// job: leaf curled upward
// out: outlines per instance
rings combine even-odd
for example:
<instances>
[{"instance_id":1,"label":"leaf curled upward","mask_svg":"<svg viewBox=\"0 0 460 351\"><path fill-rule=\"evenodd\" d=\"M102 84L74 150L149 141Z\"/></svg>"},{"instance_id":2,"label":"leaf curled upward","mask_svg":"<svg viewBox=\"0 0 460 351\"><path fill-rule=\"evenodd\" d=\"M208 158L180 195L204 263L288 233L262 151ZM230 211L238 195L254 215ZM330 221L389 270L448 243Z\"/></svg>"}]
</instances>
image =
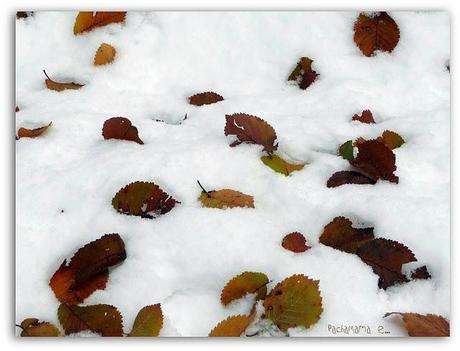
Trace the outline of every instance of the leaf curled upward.
<instances>
[{"instance_id":1,"label":"leaf curled upward","mask_svg":"<svg viewBox=\"0 0 460 351\"><path fill-rule=\"evenodd\" d=\"M362 123L369 124L375 124L375 120L374 119L371 111L369 110L363 110L361 116L360 116L357 114L355 114L352 118L353 121L358 121Z\"/></svg>"},{"instance_id":2,"label":"leaf curled upward","mask_svg":"<svg viewBox=\"0 0 460 351\"><path fill-rule=\"evenodd\" d=\"M327 187L330 188L336 187L347 184L374 184L377 182L372 179L361 173L354 171L338 171L333 174L327 181Z\"/></svg>"},{"instance_id":3,"label":"leaf curled upward","mask_svg":"<svg viewBox=\"0 0 460 351\"><path fill-rule=\"evenodd\" d=\"M359 15L354 25L354 40L356 44L365 56L372 56L376 50L379 50L388 52L392 52L398 43L400 35L399 27L393 19L393 18L389 16L387 12L382 12L369 16L362 13Z\"/></svg>"},{"instance_id":4,"label":"leaf curled upward","mask_svg":"<svg viewBox=\"0 0 460 351\"><path fill-rule=\"evenodd\" d=\"M74 25L73 31L75 35L80 34L80 33L93 30L95 28L104 26L113 23L117 23L124 22L126 16L126 12L79 12L76 18Z\"/></svg>"},{"instance_id":5,"label":"leaf curled upward","mask_svg":"<svg viewBox=\"0 0 460 351\"><path fill-rule=\"evenodd\" d=\"M227 305L235 300L243 297L247 294L256 293L256 299L259 300L265 298L267 290L266 286L269 282L268 277L264 273L256 272L244 272L236 276L229 281L222 290L220 298L223 305Z\"/></svg>"},{"instance_id":6,"label":"leaf curled upward","mask_svg":"<svg viewBox=\"0 0 460 351\"><path fill-rule=\"evenodd\" d=\"M374 228L371 227L367 228L353 228L351 220L344 217L335 217L330 223L325 226L322 234L319 239L320 243L348 253L355 253L360 246L374 238Z\"/></svg>"},{"instance_id":7,"label":"leaf curled upward","mask_svg":"<svg viewBox=\"0 0 460 351\"><path fill-rule=\"evenodd\" d=\"M39 320L35 318L27 318L21 322L20 327L22 328L21 337L56 337L61 335L57 327L50 323L46 322L39 322Z\"/></svg>"},{"instance_id":8,"label":"leaf curled upward","mask_svg":"<svg viewBox=\"0 0 460 351\"><path fill-rule=\"evenodd\" d=\"M314 61L307 57L301 57L299 61L294 69L288 77L288 81L296 81L301 89L305 90L315 81L317 76L320 75L316 71L312 70L311 66Z\"/></svg>"},{"instance_id":9,"label":"leaf curled upward","mask_svg":"<svg viewBox=\"0 0 460 351\"><path fill-rule=\"evenodd\" d=\"M156 304L143 307L138 313L134 322L132 330L128 336L133 337L154 337L158 336L163 325L163 316L160 304Z\"/></svg>"},{"instance_id":10,"label":"leaf curled upward","mask_svg":"<svg viewBox=\"0 0 460 351\"><path fill-rule=\"evenodd\" d=\"M57 82L51 79L47 74L45 70L43 70L44 73L46 77L45 82L46 85L48 89L60 92L60 91L67 90L77 90L84 86L83 84L76 83L72 82L68 83Z\"/></svg>"},{"instance_id":11,"label":"leaf curled upward","mask_svg":"<svg viewBox=\"0 0 460 351\"><path fill-rule=\"evenodd\" d=\"M224 98L220 95L214 92L202 92L204 93L199 93L189 97L189 103L192 105L199 106L213 104L224 100Z\"/></svg>"},{"instance_id":12,"label":"leaf curled upward","mask_svg":"<svg viewBox=\"0 0 460 351\"><path fill-rule=\"evenodd\" d=\"M245 207L254 208L254 200L252 196L243 193L235 190L229 189L225 189L208 191L204 189L198 180L199 185L202 189L199 199L203 207L224 209L228 208L241 207Z\"/></svg>"},{"instance_id":13,"label":"leaf curled upward","mask_svg":"<svg viewBox=\"0 0 460 351\"><path fill-rule=\"evenodd\" d=\"M209 334L209 337L239 337L246 329L252 321L253 317L249 315L238 315L234 316L231 316L217 324Z\"/></svg>"},{"instance_id":14,"label":"leaf curled upward","mask_svg":"<svg viewBox=\"0 0 460 351\"><path fill-rule=\"evenodd\" d=\"M104 65L113 62L116 54L116 51L114 47L109 44L105 43L102 43L97 50L94 59L94 65Z\"/></svg>"},{"instance_id":15,"label":"leaf curled upward","mask_svg":"<svg viewBox=\"0 0 460 351\"><path fill-rule=\"evenodd\" d=\"M48 125L41 127L33 129L21 128L18 130L16 139L18 140L19 139L24 137L33 138L37 137L41 135L45 132L46 132L48 128L52 125L51 121Z\"/></svg>"},{"instance_id":16,"label":"leaf curled upward","mask_svg":"<svg viewBox=\"0 0 460 351\"><path fill-rule=\"evenodd\" d=\"M226 123L224 133L226 136L231 135L235 135L238 139L229 145L232 147L236 146L242 143L248 143L262 145L264 150L269 154L273 153L277 149L278 145L275 142L277 138L275 130L264 120L258 117L242 113L237 113L230 115L226 115Z\"/></svg>"},{"instance_id":17,"label":"leaf curled upward","mask_svg":"<svg viewBox=\"0 0 460 351\"><path fill-rule=\"evenodd\" d=\"M424 315L416 313L410 313L392 312L384 315L384 318L393 315L400 315L404 323L409 336L414 337L446 337L450 336L450 322L443 317L438 315L430 314Z\"/></svg>"},{"instance_id":18,"label":"leaf curled upward","mask_svg":"<svg viewBox=\"0 0 460 351\"><path fill-rule=\"evenodd\" d=\"M377 140L381 141L383 143L391 150L398 148L404 144L405 142L403 138L397 133L392 131L386 130L385 130L382 135L382 136L377 138Z\"/></svg>"},{"instance_id":19,"label":"leaf curled upward","mask_svg":"<svg viewBox=\"0 0 460 351\"><path fill-rule=\"evenodd\" d=\"M133 141L139 144L144 144L142 140L139 138L138 131L136 127L132 125L131 121L127 118L123 117L113 117L106 120L103 125L102 132L104 139L115 139Z\"/></svg>"},{"instance_id":20,"label":"leaf curled upward","mask_svg":"<svg viewBox=\"0 0 460 351\"><path fill-rule=\"evenodd\" d=\"M282 239L282 247L286 249L295 253L299 253L304 252L310 249L311 248L310 246L306 244L306 239L301 233L295 232L288 234Z\"/></svg>"},{"instance_id":21,"label":"leaf curled upward","mask_svg":"<svg viewBox=\"0 0 460 351\"><path fill-rule=\"evenodd\" d=\"M286 161L282 158L276 155L270 155L268 156L261 156L261 160L264 164L272 169L276 172L283 174L288 177L292 172L302 170L304 166L304 164L292 164Z\"/></svg>"}]
</instances>

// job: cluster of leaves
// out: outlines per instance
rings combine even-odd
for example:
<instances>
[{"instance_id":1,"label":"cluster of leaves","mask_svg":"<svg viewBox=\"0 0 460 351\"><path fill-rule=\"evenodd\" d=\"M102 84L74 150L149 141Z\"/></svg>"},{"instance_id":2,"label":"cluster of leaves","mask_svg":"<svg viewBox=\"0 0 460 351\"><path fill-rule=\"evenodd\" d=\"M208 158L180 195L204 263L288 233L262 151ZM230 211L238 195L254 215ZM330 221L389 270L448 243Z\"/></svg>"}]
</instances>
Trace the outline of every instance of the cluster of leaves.
<instances>
[{"instance_id":1,"label":"cluster of leaves","mask_svg":"<svg viewBox=\"0 0 460 351\"><path fill-rule=\"evenodd\" d=\"M268 277L264 273L256 272L244 272L233 278L226 284L221 293L221 302L225 307L232 302L249 294L255 294L256 302L261 301L265 311L262 317L271 320L280 330L285 331L289 328L300 326L307 328L318 322L323 311L322 304L322 300L319 288L319 281L313 280L304 275L296 274L285 279L279 283L267 294ZM213 328L208 336L241 336L250 324L254 321L256 314L255 303L251 313L247 315L242 315L232 316L222 321Z\"/></svg>"},{"instance_id":2,"label":"cluster of leaves","mask_svg":"<svg viewBox=\"0 0 460 351\"><path fill-rule=\"evenodd\" d=\"M287 81L295 81L298 85L300 89L304 90L308 88L316 79L319 75L316 71L312 70L312 66L313 60L307 57L301 57L296 66L289 76Z\"/></svg>"}]
</instances>

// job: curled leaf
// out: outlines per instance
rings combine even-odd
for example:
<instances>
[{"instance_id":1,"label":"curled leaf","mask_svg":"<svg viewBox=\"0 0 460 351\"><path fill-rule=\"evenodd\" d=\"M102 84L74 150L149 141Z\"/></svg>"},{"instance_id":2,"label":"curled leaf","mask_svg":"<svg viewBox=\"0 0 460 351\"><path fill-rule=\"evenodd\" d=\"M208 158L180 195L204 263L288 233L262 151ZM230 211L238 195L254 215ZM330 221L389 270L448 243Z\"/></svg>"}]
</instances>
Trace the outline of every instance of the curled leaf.
<instances>
[{"instance_id":1,"label":"curled leaf","mask_svg":"<svg viewBox=\"0 0 460 351\"><path fill-rule=\"evenodd\" d=\"M44 73L46 77L45 82L46 85L48 89L60 92L61 91L69 89L71 90L75 90L79 89L85 85L77 83L72 82L68 83L57 82L51 79L47 74L45 70L43 70Z\"/></svg>"},{"instance_id":2,"label":"curled leaf","mask_svg":"<svg viewBox=\"0 0 460 351\"><path fill-rule=\"evenodd\" d=\"M113 62L114 59L116 54L116 51L114 47L106 43L102 43L97 50L94 59L94 65L104 65Z\"/></svg>"},{"instance_id":3,"label":"curled leaf","mask_svg":"<svg viewBox=\"0 0 460 351\"><path fill-rule=\"evenodd\" d=\"M209 334L209 337L239 337L246 329L252 321L252 317L248 315L237 315L235 316L231 316L226 319L222 321L216 326L212 330Z\"/></svg>"},{"instance_id":4,"label":"curled leaf","mask_svg":"<svg viewBox=\"0 0 460 351\"><path fill-rule=\"evenodd\" d=\"M61 335L57 327L50 323L46 322L39 322L39 320L35 318L28 318L23 320L20 325L22 329L20 336L23 337L56 337Z\"/></svg>"},{"instance_id":5,"label":"curled leaf","mask_svg":"<svg viewBox=\"0 0 460 351\"><path fill-rule=\"evenodd\" d=\"M426 266L426 265L419 267L413 271L411 273L411 279L419 279L424 280L431 279L431 275L428 270Z\"/></svg>"},{"instance_id":6,"label":"curled leaf","mask_svg":"<svg viewBox=\"0 0 460 351\"><path fill-rule=\"evenodd\" d=\"M270 155L268 156L263 156L261 157L261 161L276 172L289 176L292 172L297 171L303 169L304 165L302 164L293 164L289 163L280 157L276 155Z\"/></svg>"},{"instance_id":7,"label":"curled leaf","mask_svg":"<svg viewBox=\"0 0 460 351\"><path fill-rule=\"evenodd\" d=\"M33 129L21 128L18 130L16 139L18 140L19 139L24 137L33 138L34 138L43 134L52 124L52 122L51 121L48 125L41 127Z\"/></svg>"},{"instance_id":8,"label":"curled leaf","mask_svg":"<svg viewBox=\"0 0 460 351\"><path fill-rule=\"evenodd\" d=\"M363 110L361 116L360 116L357 114L355 114L352 118L353 121L358 121L362 123L369 124L375 124L375 120L374 119L371 111L369 110Z\"/></svg>"},{"instance_id":9,"label":"curled leaf","mask_svg":"<svg viewBox=\"0 0 460 351\"><path fill-rule=\"evenodd\" d=\"M384 318L395 314L401 316L405 325L405 327L408 332L409 336L414 337L446 337L450 336L450 322L443 317L438 315L430 314L424 315L416 313L410 313L392 312L384 315Z\"/></svg>"},{"instance_id":10,"label":"curled leaf","mask_svg":"<svg viewBox=\"0 0 460 351\"><path fill-rule=\"evenodd\" d=\"M339 155L343 157L345 159L349 161L351 161L354 159L353 144L352 140L350 140L346 142L339 147Z\"/></svg>"},{"instance_id":11,"label":"curled leaf","mask_svg":"<svg viewBox=\"0 0 460 351\"><path fill-rule=\"evenodd\" d=\"M137 127L133 126L130 120L124 117L112 117L105 121L103 125L102 132L104 139L115 139L133 141L139 144L144 144L142 140L139 137Z\"/></svg>"},{"instance_id":12,"label":"curled leaf","mask_svg":"<svg viewBox=\"0 0 460 351\"><path fill-rule=\"evenodd\" d=\"M335 173L327 180L327 187L330 188L337 187L346 184L375 184L376 182L372 179L361 173L354 171L340 171Z\"/></svg>"},{"instance_id":13,"label":"curled leaf","mask_svg":"<svg viewBox=\"0 0 460 351\"><path fill-rule=\"evenodd\" d=\"M192 105L198 106L207 105L219 102L224 100L224 98L220 95L214 92L203 92L189 97L189 103Z\"/></svg>"},{"instance_id":14,"label":"curled leaf","mask_svg":"<svg viewBox=\"0 0 460 351\"><path fill-rule=\"evenodd\" d=\"M295 232L288 234L283 238L282 243L282 247L288 250L293 252L298 253L304 252L311 248L310 246L306 244L306 239L301 233Z\"/></svg>"},{"instance_id":15,"label":"curled leaf","mask_svg":"<svg viewBox=\"0 0 460 351\"><path fill-rule=\"evenodd\" d=\"M317 76L320 75L316 71L312 70L311 66L314 61L307 57L301 57L299 61L294 69L288 77L288 81L296 81L301 89L305 90L315 81Z\"/></svg>"},{"instance_id":16,"label":"curled leaf","mask_svg":"<svg viewBox=\"0 0 460 351\"><path fill-rule=\"evenodd\" d=\"M80 33L93 30L95 28L104 26L113 23L117 23L124 22L126 16L126 12L79 12L76 18L74 25L73 31L75 35L80 34Z\"/></svg>"},{"instance_id":17,"label":"curled leaf","mask_svg":"<svg viewBox=\"0 0 460 351\"><path fill-rule=\"evenodd\" d=\"M156 304L143 307L138 313L134 322L132 330L128 336L133 337L154 337L158 336L163 325L163 316L160 304Z\"/></svg>"},{"instance_id":18,"label":"curled leaf","mask_svg":"<svg viewBox=\"0 0 460 351\"><path fill-rule=\"evenodd\" d=\"M391 150L392 150L399 147L405 143L404 139L398 134L395 132L387 130L385 130L382 135L382 136L376 139L382 142Z\"/></svg>"},{"instance_id":19,"label":"curled leaf","mask_svg":"<svg viewBox=\"0 0 460 351\"><path fill-rule=\"evenodd\" d=\"M237 299L241 298L247 294L253 293L257 294L256 298L257 300L265 298L267 290L266 286L269 282L268 278L264 273L256 272L244 272L236 276L229 281L222 290L220 298L223 305L227 305L233 301Z\"/></svg>"}]
</instances>

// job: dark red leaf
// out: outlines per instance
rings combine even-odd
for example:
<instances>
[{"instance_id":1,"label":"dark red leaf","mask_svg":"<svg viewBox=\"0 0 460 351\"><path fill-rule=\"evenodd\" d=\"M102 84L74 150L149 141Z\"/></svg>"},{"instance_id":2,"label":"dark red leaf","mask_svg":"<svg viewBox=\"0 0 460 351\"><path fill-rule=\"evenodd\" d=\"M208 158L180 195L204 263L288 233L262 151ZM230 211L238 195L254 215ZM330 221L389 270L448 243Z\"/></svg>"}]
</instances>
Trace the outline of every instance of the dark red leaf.
<instances>
[{"instance_id":1,"label":"dark red leaf","mask_svg":"<svg viewBox=\"0 0 460 351\"><path fill-rule=\"evenodd\" d=\"M327 187L330 188L337 187L346 184L375 184L376 182L372 179L361 173L354 171L340 171L335 173L327 180Z\"/></svg>"},{"instance_id":2,"label":"dark red leaf","mask_svg":"<svg viewBox=\"0 0 460 351\"><path fill-rule=\"evenodd\" d=\"M363 110L361 116L360 116L357 114L355 114L352 118L353 121L358 121L362 123L371 124L375 124L375 120L374 119L371 111L369 110Z\"/></svg>"},{"instance_id":3,"label":"dark red leaf","mask_svg":"<svg viewBox=\"0 0 460 351\"><path fill-rule=\"evenodd\" d=\"M282 247L288 250L297 253L305 252L312 247L306 244L306 239L301 233L295 232L288 234L283 238L282 243Z\"/></svg>"},{"instance_id":4,"label":"dark red leaf","mask_svg":"<svg viewBox=\"0 0 460 351\"><path fill-rule=\"evenodd\" d=\"M104 122L102 133L104 139L116 139L132 141L136 142L140 144L144 144L142 140L138 137L138 131L136 127L132 125L130 120L126 118L122 117L112 117Z\"/></svg>"},{"instance_id":5,"label":"dark red leaf","mask_svg":"<svg viewBox=\"0 0 460 351\"><path fill-rule=\"evenodd\" d=\"M199 106L212 104L221 101L225 99L220 95L216 93L212 92L205 92L203 93L196 94L190 97L189 98L189 103L192 105Z\"/></svg>"}]
</instances>

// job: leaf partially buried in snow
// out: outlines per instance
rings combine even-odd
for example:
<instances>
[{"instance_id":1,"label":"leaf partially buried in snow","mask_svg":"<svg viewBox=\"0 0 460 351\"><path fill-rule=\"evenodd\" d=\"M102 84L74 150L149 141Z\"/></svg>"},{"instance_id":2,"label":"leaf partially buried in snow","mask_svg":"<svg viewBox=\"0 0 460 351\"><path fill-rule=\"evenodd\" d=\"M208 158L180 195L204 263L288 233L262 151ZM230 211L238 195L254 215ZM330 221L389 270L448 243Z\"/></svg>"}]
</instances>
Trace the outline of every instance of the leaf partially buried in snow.
<instances>
[{"instance_id":1,"label":"leaf partially buried in snow","mask_svg":"<svg viewBox=\"0 0 460 351\"><path fill-rule=\"evenodd\" d=\"M371 266L375 274L379 275L378 288L386 289L391 286L400 283L407 282L408 280L401 270L403 264L411 262L417 261L412 251L402 244L392 240L380 238L366 242L359 247L356 253L365 263Z\"/></svg>"},{"instance_id":2,"label":"leaf partially buried in snow","mask_svg":"<svg viewBox=\"0 0 460 351\"><path fill-rule=\"evenodd\" d=\"M46 85L48 89L60 92L60 91L67 90L77 90L84 86L83 84L76 83L72 82L68 83L57 82L51 79L47 74L45 70L43 70L44 73L46 77L45 82Z\"/></svg>"},{"instance_id":3,"label":"leaf partially buried in snow","mask_svg":"<svg viewBox=\"0 0 460 351\"><path fill-rule=\"evenodd\" d=\"M216 326L213 329L209 334L209 337L239 337L244 332L251 322L253 318L249 315L237 315L235 316L231 316L226 319L222 321Z\"/></svg>"},{"instance_id":4,"label":"leaf partially buried in snow","mask_svg":"<svg viewBox=\"0 0 460 351\"><path fill-rule=\"evenodd\" d=\"M224 209L228 208L241 207L245 207L254 208L254 201L252 196L243 193L235 190L229 189L223 189L204 192L203 190L199 198L201 202L203 207Z\"/></svg>"},{"instance_id":5,"label":"leaf partially buried in snow","mask_svg":"<svg viewBox=\"0 0 460 351\"><path fill-rule=\"evenodd\" d=\"M446 337L450 336L450 322L443 317L438 315L430 314L424 315L416 313L410 313L392 312L384 315L385 318L391 315L399 315L402 317L405 327L408 332L409 336L416 337Z\"/></svg>"},{"instance_id":6,"label":"leaf partially buried in snow","mask_svg":"<svg viewBox=\"0 0 460 351\"><path fill-rule=\"evenodd\" d=\"M128 336L133 337L154 337L158 336L163 325L163 316L160 304L156 304L143 307L138 313L134 322L132 330Z\"/></svg>"},{"instance_id":7,"label":"leaf partially buried in snow","mask_svg":"<svg viewBox=\"0 0 460 351\"><path fill-rule=\"evenodd\" d=\"M39 322L39 320L35 318L28 318L23 320L20 325L22 329L20 336L23 337L56 337L61 335L57 327L50 323L46 322Z\"/></svg>"},{"instance_id":8,"label":"leaf partially buried in snow","mask_svg":"<svg viewBox=\"0 0 460 351\"><path fill-rule=\"evenodd\" d=\"M95 28L104 26L113 23L117 23L124 22L126 16L126 12L105 12L79 12L76 18L74 25L73 31L75 35L84 32L93 30Z\"/></svg>"},{"instance_id":9,"label":"leaf partially buried in snow","mask_svg":"<svg viewBox=\"0 0 460 351\"><path fill-rule=\"evenodd\" d=\"M233 278L226 284L221 293L220 299L223 305L227 305L235 300L243 297L247 294L256 293L256 298L257 300L265 298L267 290L266 286L269 282L268 278L264 273L256 272L244 272Z\"/></svg>"},{"instance_id":10,"label":"leaf partially buried in snow","mask_svg":"<svg viewBox=\"0 0 460 351\"><path fill-rule=\"evenodd\" d=\"M294 69L288 77L288 81L296 81L301 89L305 90L315 81L317 76L320 75L316 71L312 70L311 66L314 61L307 57L301 57L299 61Z\"/></svg>"},{"instance_id":11,"label":"leaf partially buried in snow","mask_svg":"<svg viewBox=\"0 0 460 351\"><path fill-rule=\"evenodd\" d=\"M304 252L311 248L311 247L306 244L306 239L301 233L295 232L292 233L288 234L282 239L282 247L288 250L293 252L298 253Z\"/></svg>"},{"instance_id":12,"label":"leaf partially buried in snow","mask_svg":"<svg viewBox=\"0 0 460 351\"><path fill-rule=\"evenodd\" d=\"M122 317L117 308L111 305L102 304L86 306L76 306L64 304L61 304L58 309L58 318L64 330L66 335L87 330L97 333L103 336L123 336Z\"/></svg>"},{"instance_id":13,"label":"leaf partially buried in snow","mask_svg":"<svg viewBox=\"0 0 460 351\"><path fill-rule=\"evenodd\" d=\"M263 156L261 157L261 161L276 172L289 176L292 172L297 171L303 169L304 165L302 164L293 164L289 163L280 157L276 155L271 155L269 156Z\"/></svg>"},{"instance_id":14,"label":"leaf partially buried in snow","mask_svg":"<svg viewBox=\"0 0 460 351\"><path fill-rule=\"evenodd\" d=\"M102 43L97 50L95 55L94 58L94 65L104 65L113 62L114 58L115 58L116 52L115 48L109 44L105 43Z\"/></svg>"},{"instance_id":15,"label":"leaf partially buried in snow","mask_svg":"<svg viewBox=\"0 0 460 351\"><path fill-rule=\"evenodd\" d=\"M360 246L374 238L374 232L372 227L364 228L354 228L350 219L343 217L335 217L330 223L326 225L319 239L320 243L348 253L355 253Z\"/></svg>"},{"instance_id":16,"label":"leaf partially buried in snow","mask_svg":"<svg viewBox=\"0 0 460 351\"><path fill-rule=\"evenodd\" d=\"M296 274L288 278L277 284L265 299L263 303L265 310L265 317L273 321L282 331L286 331L288 328L300 326L307 328L318 322L323 311L322 304L322 300L319 288L319 281L313 280L303 275Z\"/></svg>"},{"instance_id":17,"label":"leaf partially buried in snow","mask_svg":"<svg viewBox=\"0 0 460 351\"><path fill-rule=\"evenodd\" d=\"M330 188L337 187L346 184L375 184L376 182L372 179L361 173L354 171L340 171L335 173L327 180L327 187Z\"/></svg>"},{"instance_id":18,"label":"leaf partially buried in snow","mask_svg":"<svg viewBox=\"0 0 460 351\"><path fill-rule=\"evenodd\" d=\"M104 139L115 139L133 141L139 144L144 144L142 140L139 137L137 127L133 126L130 120L124 117L112 117L105 121L103 125L102 132Z\"/></svg>"},{"instance_id":19,"label":"leaf partially buried in snow","mask_svg":"<svg viewBox=\"0 0 460 351\"><path fill-rule=\"evenodd\" d=\"M192 105L199 106L212 104L224 100L224 98L220 95L214 92L203 92L189 97L189 103Z\"/></svg>"},{"instance_id":20,"label":"leaf partially buried in snow","mask_svg":"<svg viewBox=\"0 0 460 351\"><path fill-rule=\"evenodd\" d=\"M350 140L346 142L339 147L339 155L343 157L345 159L349 161L351 161L354 159L353 144L352 140Z\"/></svg>"},{"instance_id":21,"label":"leaf partially buried in snow","mask_svg":"<svg viewBox=\"0 0 460 351\"><path fill-rule=\"evenodd\" d=\"M428 270L426 266L426 265L419 267L413 271L411 273L411 279L419 279L424 280L431 279L431 275Z\"/></svg>"},{"instance_id":22,"label":"leaf partially buried in snow","mask_svg":"<svg viewBox=\"0 0 460 351\"><path fill-rule=\"evenodd\" d=\"M398 148L405 143L404 139L398 134L395 132L387 130L385 130L382 135L382 136L376 139L382 142L391 150Z\"/></svg>"},{"instance_id":23,"label":"leaf partially buried in snow","mask_svg":"<svg viewBox=\"0 0 460 351\"><path fill-rule=\"evenodd\" d=\"M275 130L264 120L258 117L242 113L239 113L231 115L226 115L226 123L224 131L224 135L235 135L238 139L229 145L233 147L243 143L249 143L261 145L265 148L263 150L270 154L276 150L279 145L274 143L277 138Z\"/></svg>"},{"instance_id":24,"label":"leaf partially buried in snow","mask_svg":"<svg viewBox=\"0 0 460 351\"><path fill-rule=\"evenodd\" d=\"M375 124L375 120L374 119L371 111L369 110L363 110L361 116L360 116L357 114L355 114L352 118L353 121L358 121L362 123L369 124Z\"/></svg>"},{"instance_id":25,"label":"leaf partially buried in snow","mask_svg":"<svg viewBox=\"0 0 460 351\"><path fill-rule=\"evenodd\" d=\"M49 284L60 302L68 304L77 304L83 301L96 290L105 288L108 278L108 268L118 264L125 260L126 254L124 243L118 234L107 234L96 240L89 243L78 250L71 259L67 266L65 260L51 278Z\"/></svg>"},{"instance_id":26,"label":"leaf partially buried in snow","mask_svg":"<svg viewBox=\"0 0 460 351\"><path fill-rule=\"evenodd\" d=\"M365 14L361 13L354 24L354 40L356 44L365 56L372 56L376 50L379 50L388 52L392 52L398 43L400 35L399 27L393 19L387 12L381 12L369 16Z\"/></svg>"},{"instance_id":27,"label":"leaf partially buried in snow","mask_svg":"<svg viewBox=\"0 0 460 351\"><path fill-rule=\"evenodd\" d=\"M43 134L52 124L52 122L51 121L48 125L41 127L33 129L21 128L18 130L16 139L24 138L25 137L30 138L34 138L39 136Z\"/></svg>"},{"instance_id":28,"label":"leaf partially buried in snow","mask_svg":"<svg viewBox=\"0 0 460 351\"><path fill-rule=\"evenodd\" d=\"M142 182L138 181L129 184L119 190L112 200L112 206L119 212L128 215L133 215L145 218L154 218L168 212L174 207L177 202L174 198L162 190L159 186L152 182Z\"/></svg>"}]
</instances>

